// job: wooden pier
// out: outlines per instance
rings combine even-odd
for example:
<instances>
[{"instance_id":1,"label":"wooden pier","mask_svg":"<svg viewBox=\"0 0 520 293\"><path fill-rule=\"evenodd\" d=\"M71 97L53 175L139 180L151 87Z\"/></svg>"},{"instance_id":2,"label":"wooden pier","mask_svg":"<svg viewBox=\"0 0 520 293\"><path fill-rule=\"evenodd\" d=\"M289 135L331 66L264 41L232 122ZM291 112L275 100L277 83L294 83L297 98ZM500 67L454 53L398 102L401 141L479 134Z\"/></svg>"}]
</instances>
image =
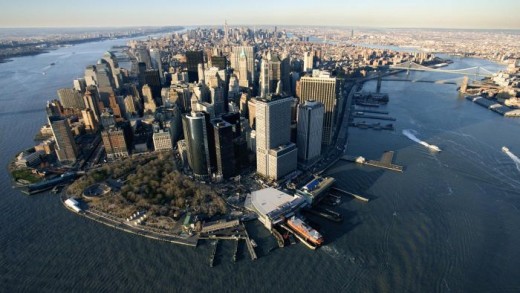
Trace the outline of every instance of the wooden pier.
<instances>
[{"instance_id":1,"label":"wooden pier","mask_svg":"<svg viewBox=\"0 0 520 293\"><path fill-rule=\"evenodd\" d=\"M253 243L252 245L251 240L247 232L247 230L244 225L244 231L246 235L245 241L246 239L246 245L250 254L252 260L256 260L258 258L253 246Z\"/></svg>"},{"instance_id":2,"label":"wooden pier","mask_svg":"<svg viewBox=\"0 0 520 293\"><path fill-rule=\"evenodd\" d=\"M331 189L351 196L354 198L364 202L368 202L369 200L370 199L361 196L344 190L334 187L331 188Z\"/></svg>"}]
</instances>

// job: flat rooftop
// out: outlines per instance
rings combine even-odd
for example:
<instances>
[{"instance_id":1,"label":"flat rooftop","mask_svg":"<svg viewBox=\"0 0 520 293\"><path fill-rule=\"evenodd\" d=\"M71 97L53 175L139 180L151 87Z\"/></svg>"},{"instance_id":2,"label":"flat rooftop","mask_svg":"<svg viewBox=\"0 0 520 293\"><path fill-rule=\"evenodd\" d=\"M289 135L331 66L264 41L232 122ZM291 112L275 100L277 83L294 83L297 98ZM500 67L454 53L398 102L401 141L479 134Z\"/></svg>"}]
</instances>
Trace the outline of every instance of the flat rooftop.
<instances>
[{"instance_id":1,"label":"flat rooftop","mask_svg":"<svg viewBox=\"0 0 520 293\"><path fill-rule=\"evenodd\" d=\"M275 218L279 215L292 210L303 203L303 199L298 197L294 197L288 194L276 189L272 188L266 188L261 190L251 192L250 201L251 199L251 204L258 213L271 218Z\"/></svg>"}]
</instances>

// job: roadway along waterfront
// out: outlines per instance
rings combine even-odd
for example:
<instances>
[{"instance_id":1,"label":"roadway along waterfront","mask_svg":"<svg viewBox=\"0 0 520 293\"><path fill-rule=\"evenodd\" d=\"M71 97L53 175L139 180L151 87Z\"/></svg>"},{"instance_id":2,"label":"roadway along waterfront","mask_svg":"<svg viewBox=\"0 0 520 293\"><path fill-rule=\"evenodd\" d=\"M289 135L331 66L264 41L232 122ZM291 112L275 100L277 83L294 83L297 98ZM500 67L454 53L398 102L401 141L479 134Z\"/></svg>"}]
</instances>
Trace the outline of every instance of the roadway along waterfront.
<instances>
[{"instance_id":1,"label":"roadway along waterfront","mask_svg":"<svg viewBox=\"0 0 520 293\"><path fill-rule=\"evenodd\" d=\"M382 92L389 92L390 104L379 109L396 118L395 132L350 128L346 154L377 158L386 150L395 150L394 163L406 166L404 174L339 161L325 173L336 178L338 188L370 198L370 202L346 201L336 210L342 214L344 222L336 224L312 218L321 226L320 231L327 236L326 245L312 252L301 244L275 250L276 240L258 225L248 225L248 231L258 244L258 258L253 264L243 251L235 264L231 261L234 249L233 243L224 241L219 248L221 262L214 268L207 267L211 245L200 245L197 249L135 236L75 215L64 208L58 196L47 193L27 197L12 187L7 171L0 173L0 247L0 279L3 291L166 291L199 292L240 291L393 292L493 292L516 291L520 286L520 256L517 251L520 244L520 167L499 149L505 144L515 154L520 154L520 141L514 135L520 127L520 119L506 119L458 96L455 85L400 82L383 82ZM85 66L96 62L110 46L124 44L124 40L82 44L36 56L24 57L0 65L0 135L1 165L5 167L17 152L33 144L32 138L45 120L45 101L55 96L58 88L71 86L72 79L82 75ZM443 152L433 153L402 135L404 129L414 129L422 139L441 148ZM479 59L457 59L448 68L465 68L478 65L496 70L498 66ZM415 72L412 77L430 80L450 78L442 74ZM368 90L374 90L377 82L371 80L363 86Z\"/></svg>"}]
</instances>

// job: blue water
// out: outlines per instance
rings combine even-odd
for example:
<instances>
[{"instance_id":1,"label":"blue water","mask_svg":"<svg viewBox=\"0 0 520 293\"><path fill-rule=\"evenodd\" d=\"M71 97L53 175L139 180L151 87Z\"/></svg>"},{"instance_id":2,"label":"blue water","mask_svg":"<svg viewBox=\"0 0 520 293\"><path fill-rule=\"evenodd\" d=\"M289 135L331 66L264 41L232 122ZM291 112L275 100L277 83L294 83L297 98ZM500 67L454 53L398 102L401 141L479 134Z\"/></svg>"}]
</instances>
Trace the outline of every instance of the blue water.
<instances>
[{"instance_id":1,"label":"blue water","mask_svg":"<svg viewBox=\"0 0 520 293\"><path fill-rule=\"evenodd\" d=\"M302 244L268 252L276 243L260 225L248 227L258 240L260 258L253 263L245 252L236 264L231 263L232 243L225 243L218 256L216 268L208 268L209 245L203 245L195 249L155 241L118 231L87 220L64 209L56 196L49 194L27 196L12 188L7 172L0 172L0 282L3 292L28 291L169 291L192 292L245 291L278 292L515 292L520 292L520 254L518 248L520 244L520 173L512 159L499 150L505 144L514 152L520 155L520 141L517 137L520 120L507 119L459 97L455 85L401 82L383 82L382 90L388 92L391 100L386 109L397 119L395 132L350 129L348 153L376 159L385 150L396 150L395 162L406 167L403 174L338 162L329 172L342 188L364 195L372 199L368 204L346 199L338 209L346 220L340 225L314 219L327 239L327 245L316 251L309 251ZM124 44L124 39L79 45L36 56L17 58L12 62L0 64L0 165L6 166L10 158L20 150L33 145L32 138L45 120L44 109L46 100L55 97L57 88L71 86L73 78L81 76L86 65L94 64L111 45ZM421 139L438 146L444 151L435 154L402 135L402 129L413 129ZM462 68L480 65L497 70L500 66L477 59L458 59L449 68ZM412 73L412 77L448 79L452 76L428 73ZM375 89L375 82L365 84L366 89Z\"/></svg>"}]
</instances>

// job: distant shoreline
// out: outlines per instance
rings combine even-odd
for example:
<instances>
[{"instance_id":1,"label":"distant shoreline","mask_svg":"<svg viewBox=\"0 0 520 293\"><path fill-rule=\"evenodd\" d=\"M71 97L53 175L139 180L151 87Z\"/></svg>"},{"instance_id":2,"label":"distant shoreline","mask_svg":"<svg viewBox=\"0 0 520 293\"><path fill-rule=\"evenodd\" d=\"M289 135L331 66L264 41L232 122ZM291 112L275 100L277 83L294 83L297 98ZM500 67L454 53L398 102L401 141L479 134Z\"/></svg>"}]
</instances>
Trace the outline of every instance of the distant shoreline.
<instances>
[{"instance_id":1,"label":"distant shoreline","mask_svg":"<svg viewBox=\"0 0 520 293\"><path fill-rule=\"evenodd\" d=\"M28 45L28 51L24 52L17 52L7 53L3 56L0 57L0 64L9 62L13 61L13 58L32 56L47 53L51 51L56 50L65 46L70 45L74 46L75 45L93 42L97 42L109 40L115 40L119 39L140 37L148 35L174 32L185 29L183 27L173 27L169 28L161 29L154 31L146 31L124 35L108 37L99 37L84 39L76 39L60 41L53 43L49 42L45 42L37 44L32 45ZM23 46L19 47L9 48L4 48L1 50L17 49L25 47ZM45 49L35 46L40 46L44 45L49 46Z\"/></svg>"}]
</instances>

